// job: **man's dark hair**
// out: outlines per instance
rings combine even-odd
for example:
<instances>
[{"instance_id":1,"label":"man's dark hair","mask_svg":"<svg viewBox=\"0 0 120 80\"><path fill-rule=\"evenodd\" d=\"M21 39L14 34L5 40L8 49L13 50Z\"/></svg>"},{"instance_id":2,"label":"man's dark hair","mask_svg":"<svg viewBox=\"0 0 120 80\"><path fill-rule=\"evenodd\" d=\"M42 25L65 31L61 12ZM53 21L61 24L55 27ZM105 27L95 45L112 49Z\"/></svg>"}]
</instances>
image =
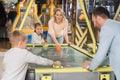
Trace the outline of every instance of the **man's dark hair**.
<instances>
[{"instance_id":1,"label":"man's dark hair","mask_svg":"<svg viewBox=\"0 0 120 80\"><path fill-rule=\"evenodd\" d=\"M110 15L107 9L103 7L97 7L93 10L92 15L97 16L101 16L103 18L109 18L110 16Z\"/></svg>"}]
</instances>

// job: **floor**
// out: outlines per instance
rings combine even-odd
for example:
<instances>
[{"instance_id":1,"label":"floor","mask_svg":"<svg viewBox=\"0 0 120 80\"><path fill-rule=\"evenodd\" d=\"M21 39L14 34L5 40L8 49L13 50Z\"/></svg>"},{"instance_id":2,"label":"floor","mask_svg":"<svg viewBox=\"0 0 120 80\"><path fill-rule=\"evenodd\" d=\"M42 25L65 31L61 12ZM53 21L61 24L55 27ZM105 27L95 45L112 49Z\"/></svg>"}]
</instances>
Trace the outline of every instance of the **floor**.
<instances>
[{"instance_id":1,"label":"floor","mask_svg":"<svg viewBox=\"0 0 120 80\"><path fill-rule=\"evenodd\" d=\"M10 44L8 39L0 39L0 80L1 80L2 75L3 71L3 67L2 63L4 56L5 52L10 48Z\"/></svg>"}]
</instances>

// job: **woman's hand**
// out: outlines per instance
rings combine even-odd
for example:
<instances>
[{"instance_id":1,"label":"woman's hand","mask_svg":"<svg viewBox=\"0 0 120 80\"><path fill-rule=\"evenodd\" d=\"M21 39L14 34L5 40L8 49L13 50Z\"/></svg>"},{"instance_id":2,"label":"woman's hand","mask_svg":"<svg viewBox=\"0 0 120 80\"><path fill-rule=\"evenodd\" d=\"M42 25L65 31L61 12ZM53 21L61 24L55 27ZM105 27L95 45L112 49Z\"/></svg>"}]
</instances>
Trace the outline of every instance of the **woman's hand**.
<instances>
[{"instance_id":1,"label":"woman's hand","mask_svg":"<svg viewBox=\"0 0 120 80\"><path fill-rule=\"evenodd\" d=\"M62 48L60 44L58 44L56 45L56 49L59 53L62 49Z\"/></svg>"},{"instance_id":2,"label":"woman's hand","mask_svg":"<svg viewBox=\"0 0 120 80\"><path fill-rule=\"evenodd\" d=\"M67 42L68 45L73 45L73 43L71 42Z\"/></svg>"}]
</instances>

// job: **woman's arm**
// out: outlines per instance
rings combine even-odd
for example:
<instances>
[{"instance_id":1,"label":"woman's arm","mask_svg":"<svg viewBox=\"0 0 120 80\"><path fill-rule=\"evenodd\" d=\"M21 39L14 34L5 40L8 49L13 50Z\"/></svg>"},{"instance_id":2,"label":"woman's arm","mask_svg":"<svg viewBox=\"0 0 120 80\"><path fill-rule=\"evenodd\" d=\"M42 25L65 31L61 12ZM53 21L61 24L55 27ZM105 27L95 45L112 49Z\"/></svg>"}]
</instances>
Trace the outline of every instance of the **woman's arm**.
<instances>
[{"instance_id":1,"label":"woman's arm","mask_svg":"<svg viewBox=\"0 0 120 80\"><path fill-rule=\"evenodd\" d=\"M53 40L55 44L59 44L56 38L55 34L55 30L53 29L54 25L54 21L51 19L48 24L49 28L49 29L48 33L51 35L52 39Z\"/></svg>"},{"instance_id":2,"label":"woman's arm","mask_svg":"<svg viewBox=\"0 0 120 80\"><path fill-rule=\"evenodd\" d=\"M64 36L66 43L69 43L68 34L68 21L66 19L64 31L64 35L65 37Z\"/></svg>"}]
</instances>

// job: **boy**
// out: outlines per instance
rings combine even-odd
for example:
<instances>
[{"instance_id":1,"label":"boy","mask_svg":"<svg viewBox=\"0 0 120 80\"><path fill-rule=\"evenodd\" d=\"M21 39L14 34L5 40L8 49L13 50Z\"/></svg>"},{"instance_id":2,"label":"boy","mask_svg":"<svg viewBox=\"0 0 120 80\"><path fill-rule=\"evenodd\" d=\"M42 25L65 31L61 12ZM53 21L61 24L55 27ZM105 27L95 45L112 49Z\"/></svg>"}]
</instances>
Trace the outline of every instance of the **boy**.
<instances>
[{"instance_id":1,"label":"boy","mask_svg":"<svg viewBox=\"0 0 120 80\"><path fill-rule=\"evenodd\" d=\"M9 37L10 41L13 46L13 48L12 48L6 52L4 58L3 62L4 68L4 73L2 79L3 80L25 80L26 70L27 72L28 63L34 63L42 65L58 65L62 64L58 61L54 62L51 60L44 58L43 58L39 56L34 55L30 52L25 49L26 48L27 36L22 32L18 30L15 30L15 31L11 33Z\"/></svg>"}]
</instances>

